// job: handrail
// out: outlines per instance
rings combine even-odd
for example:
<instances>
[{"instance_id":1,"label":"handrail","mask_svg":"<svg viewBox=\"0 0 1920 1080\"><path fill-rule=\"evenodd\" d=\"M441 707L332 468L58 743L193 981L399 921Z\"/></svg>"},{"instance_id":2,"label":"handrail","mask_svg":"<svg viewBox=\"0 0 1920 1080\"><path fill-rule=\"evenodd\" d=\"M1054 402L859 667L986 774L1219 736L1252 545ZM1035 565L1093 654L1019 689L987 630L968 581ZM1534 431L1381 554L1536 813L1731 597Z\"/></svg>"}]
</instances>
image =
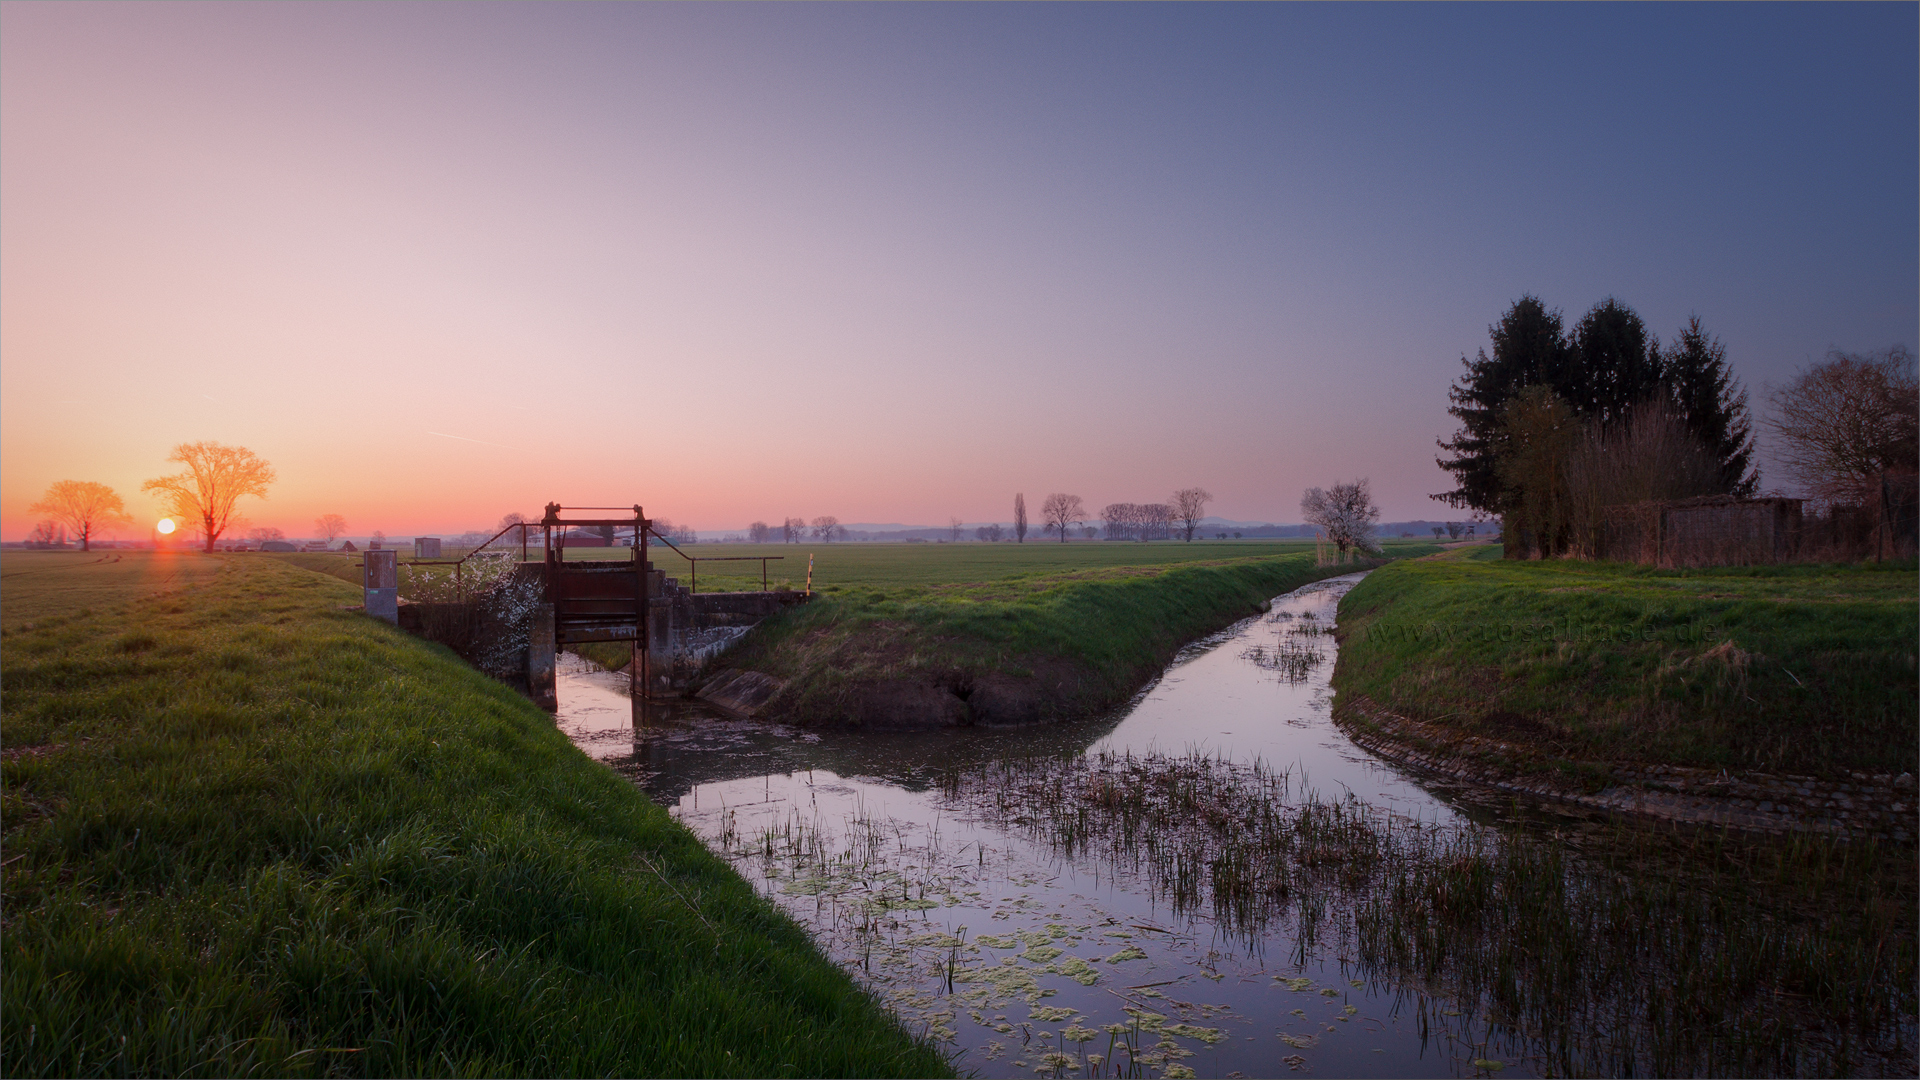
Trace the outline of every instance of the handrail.
<instances>
[{"instance_id":1,"label":"handrail","mask_svg":"<svg viewBox=\"0 0 1920 1080\"><path fill-rule=\"evenodd\" d=\"M549 524L539 521L524 521L510 524L502 528L459 559L411 560L405 566L454 566L457 595L464 597L464 581L462 569L466 562L482 553L490 544L515 529L521 529L522 562L526 560L528 552L527 530L534 528L549 528ZM697 592L697 564L701 561L759 561L762 565L763 591L768 588L768 561L783 561L786 556L690 556L648 523L646 533L664 544L690 563L689 592ZM569 507L574 510L609 510L626 509L621 507ZM560 525L583 524L558 521Z\"/></svg>"},{"instance_id":2,"label":"handrail","mask_svg":"<svg viewBox=\"0 0 1920 1080\"><path fill-rule=\"evenodd\" d=\"M697 562L702 561L758 561L762 562L763 578L763 591L767 591L767 562L783 560L785 556L742 556L722 557L718 556L696 557L688 555L670 540L656 531L649 524L647 532L665 544L690 563L689 593L697 592Z\"/></svg>"}]
</instances>

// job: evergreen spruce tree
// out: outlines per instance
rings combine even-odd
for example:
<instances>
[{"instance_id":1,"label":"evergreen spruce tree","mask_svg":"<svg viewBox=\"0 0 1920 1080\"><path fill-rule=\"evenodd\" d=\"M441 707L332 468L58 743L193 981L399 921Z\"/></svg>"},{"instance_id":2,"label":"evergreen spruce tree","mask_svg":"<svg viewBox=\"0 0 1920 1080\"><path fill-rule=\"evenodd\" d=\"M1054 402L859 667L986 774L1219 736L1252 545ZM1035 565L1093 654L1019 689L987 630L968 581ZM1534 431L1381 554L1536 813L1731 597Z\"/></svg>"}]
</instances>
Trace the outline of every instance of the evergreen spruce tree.
<instances>
[{"instance_id":1,"label":"evergreen spruce tree","mask_svg":"<svg viewBox=\"0 0 1920 1080\"><path fill-rule=\"evenodd\" d=\"M1538 298L1529 294L1516 301L1499 322L1489 327L1493 350L1491 358L1483 348L1473 362L1461 357L1467 373L1449 390L1449 412L1462 423L1452 439L1439 441L1439 446L1455 456L1451 459L1437 459L1439 466L1455 474L1456 489L1432 497L1454 506L1495 514L1504 510L1498 455L1501 447L1502 409L1513 395L1530 385L1545 385L1559 390L1566 380L1570 350L1564 337L1560 311L1549 311Z\"/></svg>"},{"instance_id":2,"label":"evergreen spruce tree","mask_svg":"<svg viewBox=\"0 0 1920 1080\"><path fill-rule=\"evenodd\" d=\"M1624 421L1633 407L1662 393L1662 363L1656 339L1651 339L1641 318L1631 308L1610 297L1595 305L1575 326L1569 338L1573 356L1564 382L1555 388L1580 416L1609 427Z\"/></svg>"},{"instance_id":3,"label":"evergreen spruce tree","mask_svg":"<svg viewBox=\"0 0 1920 1080\"><path fill-rule=\"evenodd\" d=\"M1677 340L1662 353L1661 361L1673 406L1690 431L1703 442L1721 464L1723 491L1738 497L1750 497L1758 490L1759 476L1754 460L1756 452L1747 392L1728 368L1724 345L1704 331L1697 316L1692 318Z\"/></svg>"}]
</instances>

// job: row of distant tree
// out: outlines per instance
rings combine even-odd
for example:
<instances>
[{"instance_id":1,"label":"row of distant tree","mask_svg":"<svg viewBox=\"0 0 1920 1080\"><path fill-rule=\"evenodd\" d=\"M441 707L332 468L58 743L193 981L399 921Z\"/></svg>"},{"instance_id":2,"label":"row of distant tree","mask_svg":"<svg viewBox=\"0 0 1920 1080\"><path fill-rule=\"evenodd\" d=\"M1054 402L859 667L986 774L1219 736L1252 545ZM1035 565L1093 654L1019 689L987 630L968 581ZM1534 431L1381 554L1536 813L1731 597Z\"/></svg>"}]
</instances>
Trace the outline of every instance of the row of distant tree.
<instances>
[{"instance_id":1,"label":"row of distant tree","mask_svg":"<svg viewBox=\"0 0 1920 1080\"><path fill-rule=\"evenodd\" d=\"M1528 294L1490 328L1492 352L1482 349L1450 391L1451 412L1461 427L1439 446L1452 455L1437 462L1454 476L1457 487L1433 498L1518 524L1541 556L1593 552L1609 508L1714 495L1748 498L1759 492L1761 478L1749 395L1730 367L1724 345L1692 318L1672 342L1663 344L1630 307L1608 297L1567 329L1560 313ZM1920 407L1913 356L1899 345L1875 355L1834 352L1767 394L1776 459L1792 482L1821 506L1868 501L1886 472L1913 470L1920 451L1915 419Z\"/></svg>"},{"instance_id":2,"label":"row of distant tree","mask_svg":"<svg viewBox=\"0 0 1920 1080\"><path fill-rule=\"evenodd\" d=\"M1140 504L1118 503L1107 506L1102 515L1110 539L1139 540L1168 539L1177 532L1190 542L1195 537L1211 494L1200 488L1187 488L1175 493L1171 503ZM755 543L781 542L794 543L809 539L825 542L848 539L850 533L833 515L807 519L787 516L779 526L756 520L748 527L746 539ZM1077 495L1053 492L1041 505L1042 534L1064 541L1073 535L1075 527L1089 518L1083 498ZM1015 493L1011 527L994 522L973 528L974 539L985 542L1024 542L1031 530L1024 493ZM953 517L945 530L949 540L959 542L968 532L960 518ZM1085 536L1098 535L1095 530L1087 530Z\"/></svg>"},{"instance_id":3,"label":"row of distant tree","mask_svg":"<svg viewBox=\"0 0 1920 1080\"><path fill-rule=\"evenodd\" d=\"M832 515L822 515L809 521L800 517L786 517L779 526L771 526L763 521L755 521L748 528L748 539L755 543L781 542L788 543L798 543L810 538L823 542L830 542L847 539L850 532Z\"/></svg>"}]
</instances>

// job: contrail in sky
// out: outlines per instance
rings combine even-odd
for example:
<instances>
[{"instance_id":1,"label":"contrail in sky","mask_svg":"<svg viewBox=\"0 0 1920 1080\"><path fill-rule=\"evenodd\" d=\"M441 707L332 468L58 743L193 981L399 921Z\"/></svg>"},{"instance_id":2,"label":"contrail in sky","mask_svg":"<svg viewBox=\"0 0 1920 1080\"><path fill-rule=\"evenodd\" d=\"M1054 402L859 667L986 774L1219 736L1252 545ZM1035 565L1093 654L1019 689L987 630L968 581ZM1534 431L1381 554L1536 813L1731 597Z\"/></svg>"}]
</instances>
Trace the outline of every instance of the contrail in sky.
<instances>
[{"instance_id":1,"label":"contrail in sky","mask_svg":"<svg viewBox=\"0 0 1920 1080\"><path fill-rule=\"evenodd\" d=\"M509 449L520 450L521 448L454 435L447 434L429 430L425 433L435 436L469 442Z\"/></svg>"}]
</instances>

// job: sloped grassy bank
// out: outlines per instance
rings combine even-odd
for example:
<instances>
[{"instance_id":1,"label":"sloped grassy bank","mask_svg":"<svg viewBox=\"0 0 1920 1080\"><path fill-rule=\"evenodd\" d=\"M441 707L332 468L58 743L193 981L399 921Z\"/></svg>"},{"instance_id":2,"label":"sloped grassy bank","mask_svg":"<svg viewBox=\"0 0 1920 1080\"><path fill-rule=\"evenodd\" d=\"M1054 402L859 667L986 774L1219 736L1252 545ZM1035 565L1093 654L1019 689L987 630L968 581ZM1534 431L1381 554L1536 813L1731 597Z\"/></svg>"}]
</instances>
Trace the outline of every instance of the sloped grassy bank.
<instances>
[{"instance_id":1,"label":"sloped grassy bank","mask_svg":"<svg viewBox=\"0 0 1920 1080\"><path fill-rule=\"evenodd\" d=\"M1910 772L1920 735L1920 708L1915 692L1920 625L1915 564L1750 567L1668 571L1618 564L1441 558L1400 563L1376 572L1346 595L1340 606L1341 646L1334 676L1336 718L1366 728L1372 708L1446 732L1527 747L1537 764L1633 762L1718 770L1756 770L1838 780Z\"/></svg>"},{"instance_id":2,"label":"sloped grassy bank","mask_svg":"<svg viewBox=\"0 0 1920 1080\"><path fill-rule=\"evenodd\" d=\"M851 588L816 600L756 629L709 677L716 679L743 669L779 679L782 688L759 710L762 717L815 726L910 727L1039 723L1089 715L1119 704L1162 670L1184 644L1259 611L1270 598L1310 582L1378 564L1320 567L1305 553L1171 566L1140 566L1019 575L988 582L896 590Z\"/></svg>"},{"instance_id":3,"label":"sloped grassy bank","mask_svg":"<svg viewBox=\"0 0 1920 1080\"><path fill-rule=\"evenodd\" d=\"M439 648L342 609L359 598L346 584L267 560L235 558L193 588L4 626L4 768L0 1064L8 1075L107 1073L158 1075L916 1075L945 1073L942 1058L910 1038L744 882L628 782L580 755L537 708Z\"/></svg>"}]
</instances>

